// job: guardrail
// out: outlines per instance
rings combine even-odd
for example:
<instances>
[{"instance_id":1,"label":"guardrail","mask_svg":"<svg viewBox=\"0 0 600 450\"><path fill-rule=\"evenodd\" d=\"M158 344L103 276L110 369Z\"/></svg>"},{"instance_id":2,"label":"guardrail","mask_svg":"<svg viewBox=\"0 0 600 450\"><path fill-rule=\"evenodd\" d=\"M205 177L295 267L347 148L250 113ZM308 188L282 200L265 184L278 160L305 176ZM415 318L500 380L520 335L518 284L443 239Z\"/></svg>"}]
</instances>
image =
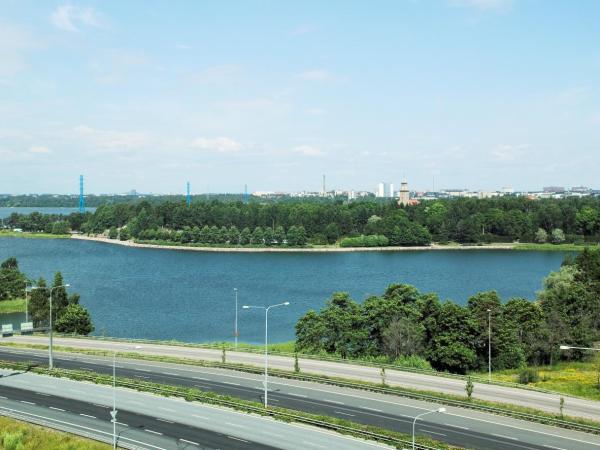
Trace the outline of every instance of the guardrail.
<instances>
[{"instance_id":1,"label":"guardrail","mask_svg":"<svg viewBox=\"0 0 600 450\"><path fill-rule=\"evenodd\" d=\"M431 369L427 369L356 359L343 358L331 355L315 354L297 353L298 359L306 359L318 361L333 362L349 365L359 365L365 367L371 367L379 369L393 370L454 379L465 381L470 377L472 381L482 384L494 385L514 388L550 394L563 395L563 393L517 383L495 380L490 381L487 377L475 375L469 375L455 374L448 372L442 372ZM111 337L101 336L85 336L70 334L54 334L57 336L80 339L89 339L101 341L107 341L126 342L159 345L169 345L190 348L196 348L223 351L223 346L218 344L188 343L176 341L168 341L144 339ZM236 352L258 354L262 355L264 350L242 346L237 349L225 347L227 352ZM270 356L278 356L294 358L296 353L285 352L274 350L269 350ZM577 398L586 399L570 394L567 396Z\"/></svg>"},{"instance_id":2,"label":"guardrail","mask_svg":"<svg viewBox=\"0 0 600 450\"><path fill-rule=\"evenodd\" d=\"M321 428L366 439L373 440L395 446L399 448L412 447L412 441L401 439L383 434L357 428L316 419L276 409L259 407L246 404L241 401L228 400L212 396L205 396L190 392L188 388L181 387L185 392L174 388L162 386L138 380L132 381L116 378L116 386L145 392L149 392L164 396L175 396L190 401L195 400L204 403L241 410L248 413L253 413L284 421L291 421ZM80 381L89 381L96 384L105 384L112 385L113 379L109 377L60 369L44 369L37 368L35 372L61 377L61 376ZM416 443L414 449L423 450L439 450L439 448ZM18 369L30 368L23 364L8 364ZM0 407L0 414L6 409ZM89 437L98 440L103 440L100 438ZM80 432L71 431L76 434ZM137 450L137 447L132 449Z\"/></svg>"}]
</instances>

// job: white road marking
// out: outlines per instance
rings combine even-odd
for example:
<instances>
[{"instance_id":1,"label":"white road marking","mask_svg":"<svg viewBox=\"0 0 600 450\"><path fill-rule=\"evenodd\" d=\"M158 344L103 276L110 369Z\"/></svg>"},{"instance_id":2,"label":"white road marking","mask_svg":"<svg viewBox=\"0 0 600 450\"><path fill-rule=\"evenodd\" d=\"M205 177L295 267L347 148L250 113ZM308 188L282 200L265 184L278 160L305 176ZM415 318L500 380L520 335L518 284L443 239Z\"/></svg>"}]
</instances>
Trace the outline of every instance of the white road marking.
<instances>
[{"instance_id":1,"label":"white road marking","mask_svg":"<svg viewBox=\"0 0 600 450\"><path fill-rule=\"evenodd\" d=\"M307 398L307 396L302 394L292 393L288 393L288 395L290 395L298 397Z\"/></svg>"},{"instance_id":2,"label":"white road marking","mask_svg":"<svg viewBox=\"0 0 600 450\"><path fill-rule=\"evenodd\" d=\"M160 418L156 418L157 421L166 422L164 423L174 424L174 422L172 421Z\"/></svg>"},{"instance_id":3,"label":"white road marking","mask_svg":"<svg viewBox=\"0 0 600 450\"><path fill-rule=\"evenodd\" d=\"M426 429L421 429L421 431L431 434L439 435L442 436L446 436L446 434L441 433L433 431Z\"/></svg>"},{"instance_id":4,"label":"white road marking","mask_svg":"<svg viewBox=\"0 0 600 450\"><path fill-rule=\"evenodd\" d=\"M206 378L200 377L195 376L193 377L192 378L205 381L210 381Z\"/></svg>"},{"instance_id":5,"label":"white road marking","mask_svg":"<svg viewBox=\"0 0 600 450\"><path fill-rule=\"evenodd\" d=\"M37 392L36 393L37 395L46 396L50 396L50 394L43 393Z\"/></svg>"},{"instance_id":6,"label":"white road marking","mask_svg":"<svg viewBox=\"0 0 600 450\"><path fill-rule=\"evenodd\" d=\"M236 437L228 435L227 436L228 438L239 441L247 443L249 443L249 441Z\"/></svg>"},{"instance_id":7,"label":"white road marking","mask_svg":"<svg viewBox=\"0 0 600 450\"><path fill-rule=\"evenodd\" d=\"M22 400L19 402L32 405L35 405L35 403L27 401L22 401Z\"/></svg>"},{"instance_id":8,"label":"white road marking","mask_svg":"<svg viewBox=\"0 0 600 450\"><path fill-rule=\"evenodd\" d=\"M118 422L116 422L116 424L121 425L127 427L129 427L129 425L124 423Z\"/></svg>"},{"instance_id":9,"label":"white road marking","mask_svg":"<svg viewBox=\"0 0 600 450\"><path fill-rule=\"evenodd\" d=\"M225 424L231 426L241 428L247 429L248 427L245 426L240 424L228 422L225 422Z\"/></svg>"},{"instance_id":10,"label":"white road marking","mask_svg":"<svg viewBox=\"0 0 600 450\"><path fill-rule=\"evenodd\" d=\"M159 435L163 435L163 433L155 431L149 429L145 429L144 431L155 434Z\"/></svg>"},{"instance_id":11,"label":"white road marking","mask_svg":"<svg viewBox=\"0 0 600 450\"><path fill-rule=\"evenodd\" d=\"M109 408L108 406L95 403L92 404L95 406L105 408Z\"/></svg>"},{"instance_id":12,"label":"white road marking","mask_svg":"<svg viewBox=\"0 0 600 450\"><path fill-rule=\"evenodd\" d=\"M0 396L1 399L8 399L6 397L2 396Z\"/></svg>"},{"instance_id":13,"label":"white road marking","mask_svg":"<svg viewBox=\"0 0 600 450\"><path fill-rule=\"evenodd\" d=\"M161 372L165 375L172 376L178 376L178 375L173 373L167 372Z\"/></svg>"},{"instance_id":14,"label":"white road marking","mask_svg":"<svg viewBox=\"0 0 600 450\"><path fill-rule=\"evenodd\" d=\"M353 417L356 415L352 414L346 413L339 411L333 411L336 413L347 416Z\"/></svg>"},{"instance_id":15,"label":"white road marking","mask_svg":"<svg viewBox=\"0 0 600 450\"><path fill-rule=\"evenodd\" d=\"M157 408L168 412L170 412L174 413L176 412L172 409L171 409L164 407L159 407Z\"/></svg>"},{"instance_id":16,"label":"white road marking","mask_svg":"<svg viewBox=\"0 0 600 450\"><path fill-rule=\"evenodd\" d=\"M233 382L223 381L222 383L230 385L233 385L240 386L240 383Z\"/></svg>"},{"instance_id":17,"label":"white road marking","mask_svg":"<svg viewBox=\"0 0 600 450\"><path fill-rule=\"evenodd\" d=\"M342 402L337 401L324 398L323 400L327 402L343 405L345 404Z\"/></svg>"},{"instance_id":18,"label":"white road marking","mask_svg":"<svg viewBox=\"0 0 600 450\"><path fill-rule=\"evenodd\" d=\"M181 438L179 440L186 443L198 446L200 446L200 444L196 442L188 440Z\"/></svg>"},{"instance_id":19,"label":"white road marking","mask_svg":"<svg viewBox=\"0 0 600 450\"><path fill-rule=\"evenodd\" d=\"M445 423L444 424L444 425L455 428L457 428L465 430L469 430L469 428L467 427L461 426Z\"/></svg>"},{"instance_id":20,"label":"white road marking","mask_svg":"<svg viewBox=\"0 0 600 450\"><path fill-rule=\"evenodd\" d=\"M380 413L383 411L375 408L367 407L362 407L362 409L371 410L369 411L380 412Z\"/></svg>"},{"instance_id":21,"label":"white road marking","mask_svg":"<svg viewBox=\"0 0 600 450\"><path fill-rule=\"evenodd\" d=\"M303 444L313 447L322 448L327 448L324 446L322 446L318 444L311 442L306 441L302 441Z\"/></svg>"},{"instance_id":22,"label":"white road marking","mask_svg":"<svg viewBox=\"0 0 600 450\"><path fill-rule=\"evenodd\" d=\"M543 445L544 447L556 450L567 450L560 447L558 447L547 445Z\"/></svg>"},{"instance_id":23,"label":"white road marking","mask_svg":"<svg viewBox=\"0 0 600 450\"><path fill-rule=\"evenodd\" d=\"M81 413L78 415L82 416L95 419L98 417L95 416L89 415Z\"/></svg>"},{"instance_id":24,"label":"white road marking","mask_svg":"<svg viewBox=\"0 0 600 450\"><path fill-rule=\"evenodd\" d=\"M54 410L65 412L65 410L60 408L54 407L50 406L52 407L49 407L49 409L53 409Z\"/></svg>"},{"instance_id":25,"label":"white road marking","mask_svg":"<svg viewBox=\"0 0 600 450\"><path fill-rule=\"evenodd\" d=\"M519 439L512 437L499 434L491 433L490 434L492 435L500 438L512 440L518 441Z\"/></svg>"}]
</instances>

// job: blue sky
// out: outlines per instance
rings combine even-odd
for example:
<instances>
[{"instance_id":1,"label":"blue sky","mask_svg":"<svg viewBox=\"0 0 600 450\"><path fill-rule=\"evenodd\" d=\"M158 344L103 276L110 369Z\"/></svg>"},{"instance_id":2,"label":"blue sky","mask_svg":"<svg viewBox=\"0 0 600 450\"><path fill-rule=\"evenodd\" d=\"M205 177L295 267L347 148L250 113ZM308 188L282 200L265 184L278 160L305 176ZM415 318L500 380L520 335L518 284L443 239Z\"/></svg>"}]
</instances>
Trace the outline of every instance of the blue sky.
<instances>
[{"instance_id":1,"label":"blue sky","mask_svg":"<svg viewBox=\"0 0 600 450\"><path fill-rule=\"evenodd\" d=\"M324 172L330 188L374 189L379 180L399 183L404 175L412 188L448 187L537 189L544 185L589 185L600 189L600 2L592 0L566 1L523 0L339 1L100 1L72 2L0 0L0 192L76 192L80 173L85 175L89 192L183 192L188 179L194 192L241 192L246 182L251 190L318 190Z\"/></svg>"}]
</instances>

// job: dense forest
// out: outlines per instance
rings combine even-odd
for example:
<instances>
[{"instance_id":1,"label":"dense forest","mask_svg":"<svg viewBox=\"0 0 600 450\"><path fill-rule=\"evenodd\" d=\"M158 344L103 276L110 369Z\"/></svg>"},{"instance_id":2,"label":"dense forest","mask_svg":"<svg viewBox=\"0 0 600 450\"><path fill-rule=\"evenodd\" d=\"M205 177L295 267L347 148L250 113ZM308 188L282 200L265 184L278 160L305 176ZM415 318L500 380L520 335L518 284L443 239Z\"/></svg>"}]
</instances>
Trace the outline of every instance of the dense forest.
<instances>
[{"instance_id":1,"label":"dense forest","mask_svg":"<svg viewBox=\"0 0 600 450\"><path fill-rule=\"evenodd\" d=\"M410 285L391 284L382 296L373 296L358 304L345 293L335 293L320 312L311 310L298 320L296 327L296 347L298 351L334 354L344 357L385 357L392 361L409 356L424 358L433 367L439 370L461 373L486 369L488 361L488 325L491 321L492 368L496 370L521 367L525 364L551 364L563 355L580 360L586 354L576 351L561 355L559 348L561 344L590 347L600 338L600 250L585 250L574 259L566 258L559 272L553 272L546 279L535 303L521 298L513 298L503 303L495 291L479 293L469 298L465 307L451 301L441 302L435 294L423 294Z\"/></svg>"},{"instance_id":2,"label":"dense forest","mask_svg":"<svg viewBox=\"0 0 600 450\"><path fill-rule=\"evenodd\" d=\"M89 334L94 330L89 313L86 308L79 304L80 296L76 293L68 295L61 272L56 272L52 286L47 286L46 282L42 277L34 282L21 272L16 258L10 257L0 264L0 302L8 300L25 298L26 289L29 297L28 302L29 313L35 328L47 327L49 322L49 301L50 293L52 289L53 317L53 327L55 331L66 333Z\"/></svg>"},{"instance_id":3,"label":"dense forest","mask_svg":"<svg viewBox=\"0 0 600 450\"><path fill-rule=\"evenodd\" d=\"M42 231L59 233L70 230L93 234L104 234L112 238L187 244L271 246L276 245L301 246L308 244L319 245L338 243L343 246L399 246L426 245L432 242L444 243L452 241L462 243L523 242L581 243L588 242L600 242L600 197L531 200L523 197L502 197L491 199L470 199L466 198L426 201L407 207L398 207L394 201L361 200L352 202L316 200L244 203L240 201L196 200L189 207L182 201L167 201L152 203L144 200L132 203L103 204L93 213L75 213L64 217L35 213L28 215L13 214L6 221L6 226L31 231Z\"/></svg>"}]
</instances>

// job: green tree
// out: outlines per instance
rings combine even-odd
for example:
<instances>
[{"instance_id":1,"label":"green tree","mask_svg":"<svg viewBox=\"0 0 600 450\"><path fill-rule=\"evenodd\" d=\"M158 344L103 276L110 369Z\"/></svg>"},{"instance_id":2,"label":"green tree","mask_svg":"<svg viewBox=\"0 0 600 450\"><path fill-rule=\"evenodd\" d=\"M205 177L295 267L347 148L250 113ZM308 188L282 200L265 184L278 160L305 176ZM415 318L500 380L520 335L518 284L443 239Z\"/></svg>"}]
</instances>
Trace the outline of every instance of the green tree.
<instances>
[{"instance_id":1,"label":"green tree","mask_svg":"<svg viewBox=\"0 0 600 450\"><path fill-rule=\"evenodd\" d=\"M255 245L262 245L264 242L264 236L263 229L260 227L256 227L253 232L251 238L251 243Z\"/></svg>"},{"instance_id":2,"label":"green tree","mask_svg":"<svg viewBox=\"0 0 600 450\"><path fill-rule=\"evenodd\" d=\"M577 226L581 231L585 235L591 235L595 233L598 228L600 224L600 215L597 209L590 207L585 206L576 215L576 222Z\"/></svg>"},{"instance_id":3,"label":"green tree","mask_svg":"<svg viewBox=\"0 0 600 450\"><path fill-rule=\"evenodd\" d=\"M264 243L267 247L273 245L274 237L274 232L272 228L268 227L267 226L264 230L263 235Z\"/></svg>"},{"instance_id":4,"label":"green tree","mask_svg":"<svg viewBox=\"0 0 600 450\"><path fill-rule=\"evenodd\" d=\"M116 227L114 226L112 226L109 231L109 233L108 235L109 239L117 239L118 235L118 232Z\"/></svg>"},{"instance_id":5,"label":"green tree","mask_svg":"<svg viewBox=\"0 0 600 450\"><path fill-rule=\"evenodd\" d=\"M28 308L30 317L34 324L34 327L40 327L48 324L49 316L49 291L46 286L46 282L44 278L39 278L36 284L36 289L33 289L30 294Z\"/></svg>"},{"instance_id":6,"label":"green tree","mask_svg":"<svg viewBox=\"0 0 600 450\"><path fill-rule=\"evenodd\" d=\"M52 234L57 235L63 235L68 234L70 230L69 227L69 222L65 221L59 221L52 224Z\"/></svg>"},{"instance_id":7,"label":"green tree","mask_svg":"<svg viewBox=\"0 0 600 450\"><path fill-rule=\"evenodd\" d=\"M535 242L540 243L546 243L548 239L548 233L542 228L538 228L538 229L535 234Z\"/></svg>"},{"instance_id":8,"label":"green tree","mask_svg":"<svg viewBox=\"0 0 600 450\"><path fill-rule=\"evenodd\" d=\"M10 257L0 264L0 300L3 300L16 298L20 298L24 296L25 286L27 279L24 274L21 273L18 264L17 259L13 257Z\"/></svg>"},{"instance_id":9,"label":"green tree","mask_svg":"<svg viewBox=\"0 0 600 450\"><path fill-rule=\"evenodd\" d=\"M240 234L240 238L239 243L242 245L246 245L250 244L252 236L252 234L249 228L245 227Z\"/></svg>"},{"instance_id":10,"label":"green tree","mask_svg":"<svg viewBox=\"0 0 600 450\"><path fill-rule=\"evenodd\" d=\"M230 245L238 245L240 240L240 233L237 227L235 226L231 226L228 231L228 241Z\"/></svg>"},{"instance_id":11,"label":"green tree","mask_svg":"<svg viewBox=\"0 0 600 450\"><path fill-rule=\"evenodd\" d=\"M383 339L386 352L391 360L395 360L402 355L417 355L422 354L424 346L424 326L406 317L402 317L391 322L389 326L383 331Z\"/></svg>"},{"instance_id":12,"label":"green tree","mask_svg":"<svg viewBox=\"0 0 600 450\"><path fill-rule=\"evenodd\" d=\"M565 235L562 229L558 228L557 228L553 230L552 229L551 238L551 242L554 244L559 244L564 242L565 240Z\"/></svg>"},{"instance_id":13,"label":"green tree","mask_svg":"<svg viewBox=\"0 0 600 450\"><path fill-rule=\"evenodd\" d=\"M55 330L62 333L73 333L81 335L87 335L94 331L94 327L88 311L79 304L73 303L74 304L69 304L57 319L55 323Z\"/></svg>"},{"instance_id":14,"label":"green tree","mask_svg":"<svg viewBox=\"0 0 600 450\"><path fill-rule=\"evenodd\" d=\"M276 241L278 245L282 245L284 242L286 238L286 234L284 228L281 226L277 226L274 231L274 235L273 237L275 241Z\"/></svg>"},{"instance_id":15,"label":"green tree","mask_svg":"<svg viewBox=\"0 0 600 450\"><path fill-rule=\"evenodd\" d=\"M124 241L131 239L131 235L127 227L126 226L122 228L121 228L119 232L119 240Z\"/></svg>"}]
</instances>

